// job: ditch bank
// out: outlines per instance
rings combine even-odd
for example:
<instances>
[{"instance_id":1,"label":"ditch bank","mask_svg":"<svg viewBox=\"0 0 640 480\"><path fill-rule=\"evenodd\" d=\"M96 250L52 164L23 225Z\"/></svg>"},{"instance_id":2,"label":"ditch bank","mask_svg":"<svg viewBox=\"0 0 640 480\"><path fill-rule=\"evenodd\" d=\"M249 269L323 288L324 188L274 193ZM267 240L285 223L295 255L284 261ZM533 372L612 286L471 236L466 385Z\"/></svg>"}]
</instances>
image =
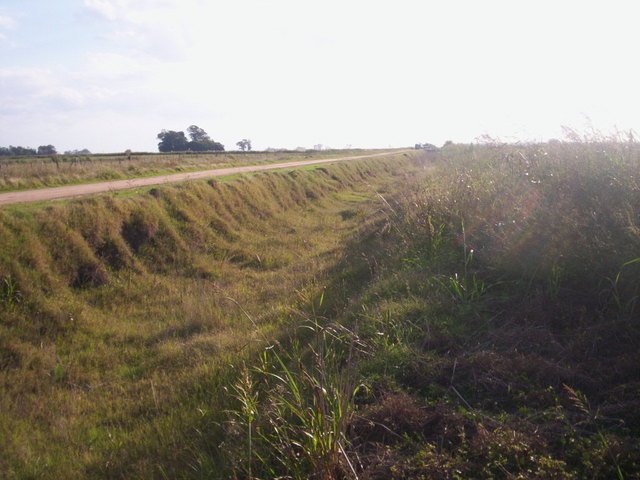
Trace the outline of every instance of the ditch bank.
<instances>
[{"instance_id":1,"label":"ditch bank","mask_svg":"<svg viewBox=\"0 0 640 480\"><path fill-rule=\"evenodd\" d=\"M399 183L422 165L419 152L362 160L300 170L263 173L225 181L213 180L153 188L141 194L120 197L107 195L41 206L15 206L0 211L0 410L0 445L5 454L0 461L0 470L5 478L146 478L187 471L189 462L206 462L221 441L214 426L222 422L226 382L238 363L252 351L252 345L281 332L300 320L295 309L309 302L328 281L327 275L343 257L347 241L359 230L379 192L391 183Z\"/></svg>"}]
</instances>

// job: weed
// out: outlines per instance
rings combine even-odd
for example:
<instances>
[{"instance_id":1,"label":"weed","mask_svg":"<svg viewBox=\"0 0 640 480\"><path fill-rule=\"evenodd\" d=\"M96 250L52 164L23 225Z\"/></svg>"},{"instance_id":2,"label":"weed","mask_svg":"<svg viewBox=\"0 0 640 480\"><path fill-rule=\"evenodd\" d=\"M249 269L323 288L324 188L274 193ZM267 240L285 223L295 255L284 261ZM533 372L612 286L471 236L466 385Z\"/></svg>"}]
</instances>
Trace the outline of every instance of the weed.
<instances>
[{"instance_id":1,"label":"weed","mask_svg":"<svg viewBox=\"0 0 640 480\"><path fill-rule=\"evenodd\" d=\"M611 285L611 294L612 301L617 311L624 315L629 316L636 310L636 306L640 293L640 283L633 284L633 292L624 296L620 290L623 272L624 269L634 264L640 263L640 258L635 258L635 259L628 261L623 264L613 280L607 278Z\"/></svg>"},{"instance_id":2,"label":"weed","mask_svg":"<svg viewBox=\"0 0 640 480\"><path fill-rule=\"evenodd\" d=\"M12 276L7 276L0 281L0 302L2 302L9 307L11 307L21 302L22 295L15 280Z\"/></svg>"},{"instance_id":3,"label":"weed","mask_svg":"<svg viewBox=\"0 0 640 480\"><path fill-rule=\"evenodd\" d=\"M233 387L233 392L232 396L240 403L240 409L236 411L230 411L234 423L238 424L245 429L247 434L246 453L246 465L236 467L246 471L249 479L253 479L253 464L254 460L253 447L254 423L258 414L259 405L258 402L258 396L253 379L249 370L245 364L243 366L240 378Z\"/></svg>"},{"instance_id":4,"label":"weed","mask_svg":"<svg viewBox=\"0 0 640 480\"><path fill-rule=\"evenodd\" d=\"M356 471L346 453L347 442L346 433L353 414L355 397L361 387L355 384L350 365L353 344L347 346L348 352L346 365L339 355L347 338L349 342L357 341L353 334L342 327L336 326L321 327L316 321L307 325L315 338L303 350L294 343L289 351L277 345L269 348L263 352L260 364L250 372L246 369L234 389L234 397L240 402L240 408L233 413L234 425L240 425L247 433L247 452L249 456L244 462L247 473L251 479L253 462L258 461L262 472L273 477L285 475L295 478L307 478L311 475L327 480L338 479ZM259 403L255 385L259 385L264 399ZM309 356L308 364L301 359Z\"/></svg>"},{"instance_id":5,"label":"weed","mask_svg":"<svg viewBox=\"0 0 640 480\"><path fill-rule=\"evenodd\" d=\"M486 292L488 288L482 280L478 279L477 274L465 275L459 278L458 273L454 273L453 276L449 276L446 280L435 278L436 283L441 285L445 290L449 291L453 298L457 299L463 302L474 302L479 300Z\"/></svg>"},{"instance_id":6,"label":"weed","mask_svg":"<svg viewBox=\"0 0 640 480\"><path fill-rule=\"evenodd\" d=\"M603 431L598 424L599 414L593 411L586 396L582 393L564 384L563 386L573 406L585 416L585 419L579 424L589 424L594 426L597 433L597 437L601 444L603 449L609 456L615 468L615 472L617 476L618 480L624 480L625 476L623 473L616 457L612 450L610 442L605 435Z\"/></svg>"}]
</instances>

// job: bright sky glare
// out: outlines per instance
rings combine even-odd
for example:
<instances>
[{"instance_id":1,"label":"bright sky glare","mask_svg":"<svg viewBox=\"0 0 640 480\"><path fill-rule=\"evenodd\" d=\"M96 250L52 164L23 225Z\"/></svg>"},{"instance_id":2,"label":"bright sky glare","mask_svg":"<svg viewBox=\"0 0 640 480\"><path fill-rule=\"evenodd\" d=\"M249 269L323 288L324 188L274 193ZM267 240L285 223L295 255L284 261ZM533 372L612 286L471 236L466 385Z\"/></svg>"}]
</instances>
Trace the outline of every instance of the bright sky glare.
<instances>
[{"instance_id":1,"label":"bright sky glare","mask_svg":"<svg viewBox=\"0 0 640 480\"><path fill-rule=\"evenodd\" d=\"M243 138L251 139L255 148L312 146L401 147L417 143L470 142L485 133L511 142L561 138L561 125L604 131L640 129L640 65L638 58L640 31L636 26L640 5L631 0L590 1L558 0L321 0L0 0L0 146L17 145L35 147L52 143L59 151L87 148L94 152L157 151L157 135L162 129L183 130L195 123L231 150Z\"/></svg>"}]
</instances>

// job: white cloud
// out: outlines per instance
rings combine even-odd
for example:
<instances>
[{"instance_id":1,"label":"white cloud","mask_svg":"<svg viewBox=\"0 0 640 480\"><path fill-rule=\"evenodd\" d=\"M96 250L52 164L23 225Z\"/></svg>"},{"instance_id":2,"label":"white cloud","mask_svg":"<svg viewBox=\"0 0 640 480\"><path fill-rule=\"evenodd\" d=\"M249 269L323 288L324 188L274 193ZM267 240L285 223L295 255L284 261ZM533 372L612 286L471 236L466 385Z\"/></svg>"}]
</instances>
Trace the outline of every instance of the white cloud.
<instances>
[{"instance_id":1,"label":"white cloud","mask_svg":"<svg viewBox=\"0 0 640 480\"><path fill-rule=\"evenodd\" d=\"M14 42L11 42L10 37L6 33L7 30L14 30L17 24L16 20L13 17L1 14L0 15L0 42L9 43L12 47ZM1 31L4 30L5 32Z\"/></svg>"},{"instance_id":2,"label":"white cloud","mask_svg":"<svg viewBox=\"0 0 640 480\"><path fill-rule=\"evenodd\" d=\"M97 15L98 16L110 21L115 21L117 18L117 3L109 0L85 0L84 5L87 10Z\"/></svg>"},{"instance_id":3,"label":"white cloud","mask_svg":"<svg viewBox=\"0 0 640 480\"><path fill-rule=\"evenodd\" d=\"M12 29L16 26L16 22L15 19L9 16L4 15L0 15L0 28L8 29Z\"/></svg>"},{"instance_id":4,"label":"white cloud","mask_svg":"<svg viewBox=\"0 0 640 480\"><path fill-rule=\"evenodd\" d=\"M12 113L17 114L32 113L38 115L47 115L73 111L84 106L91 95L90 89L80 88L74 88L72 79L59 71L44 68L18 69L0 69L0 102L4 108L3 116Z\"/></svg>"},{"instance_id":5,"label":"white cloud","mask_svg":"<svg viewBox=\"0 0 640 480\"><path fill-rule=\"evenodd\" d=\"M164 0L84 0L85 9L99 18L109 23L109 32L103 36L114 48L125 50L131 55L148 56L163 60L174 61L184 60L189 43L189 24L185 22L185 11L190 11L191 0L176 1Z\"/></svg>"},{"instance_id":6,"label":"white cloud","mask_svg":"<svg viewBox=\"0 0 640 480\"><path fill-rule=\"evenodd\" d=\"M83 67L84 74L88 77L100 77L103 79L119 80L137 78L143 81L146 73L153 71L153 65L148 62L144 63L129 55L111 52L98 52L90 54L86 63Z\"/></svg>"}]
</instances>

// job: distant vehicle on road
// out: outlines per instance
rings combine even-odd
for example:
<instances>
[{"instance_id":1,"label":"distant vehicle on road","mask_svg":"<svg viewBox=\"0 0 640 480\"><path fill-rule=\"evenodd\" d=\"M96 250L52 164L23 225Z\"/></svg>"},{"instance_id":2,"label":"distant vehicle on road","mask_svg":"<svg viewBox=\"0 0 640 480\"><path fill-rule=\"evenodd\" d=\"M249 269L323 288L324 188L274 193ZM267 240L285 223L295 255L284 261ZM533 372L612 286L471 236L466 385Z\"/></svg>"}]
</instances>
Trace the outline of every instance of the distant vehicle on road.
<instances>
[{"instance_id":1,"label":"distant vehicle on road","mask_svg":"<svg viewBox=\"0 0 640 480\"><path fill-rule=\"evenodd\" d=\"M438 149L439 148L434 145L429 143L421 143L423 144L418 143L416 144L415 145L415 149L422 149L428 151L437 151Z\"/></svg>"}]
</instances>

